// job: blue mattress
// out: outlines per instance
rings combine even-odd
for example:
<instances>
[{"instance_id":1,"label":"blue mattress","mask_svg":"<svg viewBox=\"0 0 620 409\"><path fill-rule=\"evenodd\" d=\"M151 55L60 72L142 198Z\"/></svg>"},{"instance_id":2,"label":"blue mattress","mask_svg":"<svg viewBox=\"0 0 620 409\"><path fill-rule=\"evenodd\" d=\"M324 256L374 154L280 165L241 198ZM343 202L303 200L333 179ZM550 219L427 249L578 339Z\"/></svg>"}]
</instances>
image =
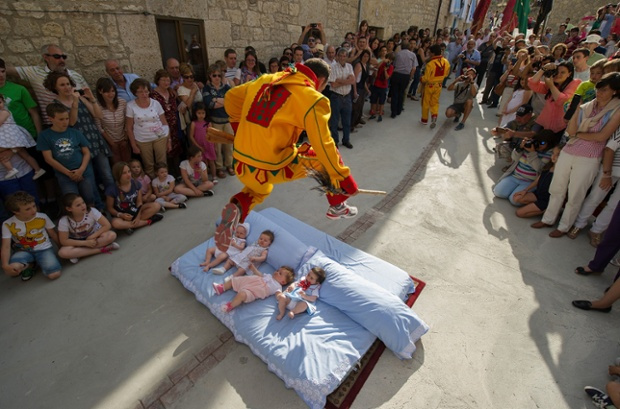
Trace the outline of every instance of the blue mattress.
<instances>
[{"instance_id":1,"label":"blue mattress","mask_svg":"<svg viewBox=\"0 0 620 409\"><path fill-rule=\"evenodd\" d=\"M270 208L259 212L252 212L246 220L251 226L248 243L254 242L262 231L268 229L274 231L275 239L269 250L267 261L260 266L261 272L269 274L284 264L295 268L298 278L315 266L323 267L327 273L327 279L321 288L320 297L316 303L317 313L311 316L303 314L291 319L276 320L277 307L274 297L243 305L229 313L222 312L221 307L233 298L235 292L229 291L220 296L216 296L211 285L215 282L220 283L234 271L230 269L224 277L203 272L199 265L204 259L206 249L214 245L213 237L174 261L171 267L172 274L234 334L236 340L249 346L253 353L267 363L269 370L284 380L286 386L294 389L310 408L324 408L328 394L332 393L378 337L400 358L409 359L415 350L415 343L429 328L403 301L416 289L408 274L397 267L342 242L276 209Z\"/></svg>"}]
</instances>

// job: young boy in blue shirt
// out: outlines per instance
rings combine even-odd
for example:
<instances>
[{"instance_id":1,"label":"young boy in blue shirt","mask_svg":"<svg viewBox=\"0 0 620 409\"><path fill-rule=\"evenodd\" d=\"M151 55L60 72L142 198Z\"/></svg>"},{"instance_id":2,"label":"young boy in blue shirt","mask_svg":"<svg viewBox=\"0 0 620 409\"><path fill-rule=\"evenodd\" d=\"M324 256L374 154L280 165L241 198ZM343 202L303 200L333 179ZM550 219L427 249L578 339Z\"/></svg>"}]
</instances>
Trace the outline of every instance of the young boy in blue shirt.
<instances>
[{"instance_id":1,"label":"young boy in blue shirt","mask_svg":"<svg viewBox=\"0 0 620 409\"><path fill-rule=\"evenodd\" d=\"M93 205L98 209L103 210L104 206L96 186L93 168L90 162L91 158L88 141L82 133L75 129L69 127L69 113L64 105L59 103L51 103L46 107L46 112L52 123L51 127L41 132L37 140L37 150L41 151L46 162L53 168L63 195L70 193L80 194L88 205Z\"/></svg>"}]
</instances>

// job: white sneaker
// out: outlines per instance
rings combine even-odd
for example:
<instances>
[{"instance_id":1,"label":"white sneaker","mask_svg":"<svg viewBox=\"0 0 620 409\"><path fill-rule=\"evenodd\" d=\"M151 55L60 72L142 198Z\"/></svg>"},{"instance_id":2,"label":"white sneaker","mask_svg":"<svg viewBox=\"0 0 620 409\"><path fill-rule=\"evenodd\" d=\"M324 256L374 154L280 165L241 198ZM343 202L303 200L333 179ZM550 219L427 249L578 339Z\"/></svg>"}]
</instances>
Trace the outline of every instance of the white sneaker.
<instances>
[{"instance_id":1,"label":"white sneaker","mask_svg":"<svg viewBox=\"0 0 620 409\"><path fill-rule=\"evenodd\" d=\"M45 169L42 168L38 170L40 171L35 172L33 176L33 180L36 180L42 176L46 173Z\"/></svg>"},{"instance_id":2,"label":"white sneaker","mask_svg":"<svg viewBox=\"0 0 620 409\"><path fill-rule=\"evenodd\" d=\"M72 258L68 260L70 261L70 262L74 264L78 263L79 262L79 258Z\"/></svg>"},{"instance_id":3,"label":"white sneaker","mask_svg":"<svg viewBox=\"0 0 620 409\"><path fill-rule=\"evenodd\" d=\"M110 250L116 250L120 249L120 245L118 243L114 242L113 242L107 246Z\"/></svg>"},{"instance_id":4,"label":"white sneaker","mask_svg":"<svg viewBox=\"0 0 620 409\"><path fill-rule=\"evenodd\" d=\"M14 168L7 172L4 179L7 180L11 179L16 176L19 172L17 169Z\"/></svg>"},{"instance_id":5,"label":"white sneaker","mask_svg":"<svg viewBox=\"0 0 620 409\"><path fill-rule=\"evenodd\" d=\"M223 275L225 272L226 271L222 268L214 268L210 271L214 274L219 275Z\"/></svg>"},{"instance_id":6,"label":"white sneaker","mask_svg":"<svg viewBox=\"0 0 620 409\"><path fill-rule=\"evenodd\" d=\"M327 212L325 216L329 219L334 220L345 218L351 218L356 216L358 212L357 208L353 206L349 206L346 202L344 202L337 206L330 206Z\"/></svg>"}]
</instances>

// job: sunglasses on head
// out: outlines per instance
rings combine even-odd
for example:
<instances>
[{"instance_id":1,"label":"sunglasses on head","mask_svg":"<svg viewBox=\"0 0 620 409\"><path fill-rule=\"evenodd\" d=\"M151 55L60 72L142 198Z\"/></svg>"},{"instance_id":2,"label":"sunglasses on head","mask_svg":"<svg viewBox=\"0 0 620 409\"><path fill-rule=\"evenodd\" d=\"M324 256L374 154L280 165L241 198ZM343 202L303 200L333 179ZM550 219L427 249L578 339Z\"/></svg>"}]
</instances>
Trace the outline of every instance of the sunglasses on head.
<instances>
[{"instance_id":1,"label":"sunglasses on head","mask_svg":"<svg viewBox=\"0 0 620 409\"><path fill-rule=\"evenodd\" d=\"M47 56L52 57L56 59L61 59L65 60L69 57L65 54L44 54Z\"/></svg>"}]
</instances>

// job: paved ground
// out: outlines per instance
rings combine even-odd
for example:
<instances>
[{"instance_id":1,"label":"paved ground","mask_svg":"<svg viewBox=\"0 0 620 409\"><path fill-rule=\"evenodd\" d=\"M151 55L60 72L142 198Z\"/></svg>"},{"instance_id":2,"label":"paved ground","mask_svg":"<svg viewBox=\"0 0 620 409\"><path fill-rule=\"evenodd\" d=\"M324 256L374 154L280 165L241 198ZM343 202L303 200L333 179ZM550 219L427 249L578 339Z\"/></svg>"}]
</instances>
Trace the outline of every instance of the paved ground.
<instances>
[{"instance_id":1,"label":"paved ground","mask_svg":"<svg viewBox=\"0 0 620 409\"><path fill-rule=\"evenodd\" d=\"M407 101L405 114L378 124L373 121L352 136L353 149L341 152L362 188L388 190L389 197L359 196L350 201L360 208L360 218L332 223L323 216L327 206L308 180L278 187L263 207L274 206L310 224L405 269L428 283L414 310L432 327L423 338L413 360L402 362L386 351L354 404L354 408L577 408L592 407L582 389L585 384L604 386L607 366L619 354L616 311L608 315L575 310L570 304L571 299L597 297L612 279L611 267L600 277L579 277L571 271L590 259L594 252L584 235L575 240L547 238L546 232L531 229L528 222L517 219L508 201L494 199L490 188L501 172L491 153L492 144L487 132L496 120L495 111L481 112L477 106L464 131L454 132L452 123L443 123L433 131L418 124L420 103ZM218 185L215 197L191 200L187 210L168 211L163 222L119 239L122 248L113 255L100 255L65 267L62 279L49 283L39 274L29 282L0 277L0 408L168 408L304 408L304 403L226 330L179 282L168 274L167 267L176 258L213 234L215 217L228 198L240 185L229 177ZM450 103L452 96L445 91L441 100L444 107Z\"/></svg>"}]
</instances>

